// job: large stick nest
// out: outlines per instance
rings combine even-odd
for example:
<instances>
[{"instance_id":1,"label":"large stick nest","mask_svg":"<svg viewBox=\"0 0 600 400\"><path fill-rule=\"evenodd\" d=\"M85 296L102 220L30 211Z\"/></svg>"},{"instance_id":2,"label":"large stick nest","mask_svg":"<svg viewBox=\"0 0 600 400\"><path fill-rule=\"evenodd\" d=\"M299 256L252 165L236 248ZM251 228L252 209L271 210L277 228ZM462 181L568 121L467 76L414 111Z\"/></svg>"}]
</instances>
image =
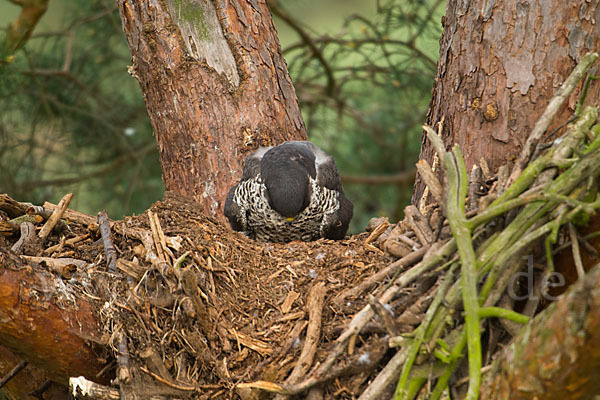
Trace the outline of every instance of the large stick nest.
<instances>
[{"instance_id":1,"label":"large stick nest","mask_svg":"<svg viewBox=\"0 0 600 400\"><path fill-rule=\"evenodd\" d=\"M253 399L298 395L303 398L370 399L389 398L397 384L398 398L412 398L418 393L436 398L449 391L458 396L478 391L482 371L528 320L545 306L513 277L525 266L521 256L531 254L534 290L543 290L542 272L552 265L552 250L570 239L578 275L583 278L580 243L574 225L600 208L596 193L600 167L598 109L590 107L579 113L562 135L545 153L535 151L561 102L552 102L510 173L506 166L493 175L483 161L468 174L458 148L447 152L433 128L425 127L436 149L445 179L441 185L428 164L421 162L418 170L426 182L432 199L429 208L407 207L405 220L391 226L385 219L373 220L366 232L342 241L295 242L284 244L255 242L202 215L200 206L169 194L143 215L109 223L101 214L98 225L92 217L61 211L47 219L58 223L45 240L18 241L17 228L26 237L25 221L14 218L23 213L28 221L44 220L53 205L35 209L1 196L0 207L8 216L0 225L0 250L21 253L33 269L49 269L62 280L64 293L94 302L103 333L101 344L110 349L104 374L117 377L121 398L132 392L139 397ZM587 56L565 84L572 91L596 57ZM569 223L567 239L563 241L558 228ZM558 95L564 100L571 91L561 89Z\"/></svg>"},{"instance_id":2,"label":"large stick nest","mask_svg":"<svg viewBox=\"0 0 600 400\"><path fill-rule=\"evenodd\" d=\"M364 290L353 294L352 290L395 259L375 245L366 243L369 233L364 233L343 241L294 242L286 244L256 242L201 214L201 206L168 193L164 201L155 203L146 214L111 223L112 239L117 252L116 270L109 270L98 225L76 214L67 215L62 229L55 229L43 246L31 246L27 251L31 268L50 269L63 279L68 291L96 304L97 319L103 324L104 339L116 357L119 353L119 345L124 333L138 393L188 395L200 398L235 398L234 388L237 383L257 380L284 381L303 349L310 312L320 312L322 316L318 323L321 333L317 339L315 361L324 359L330 343L338 337L353 314L364 307ZM334 392L343 388L349 398L356 393L386 352L385 329L375 322L356 345L355 356L340 361L339 374L342 378L362 370L351 386L340 381L329 389ZM389 310L398 315L405 315L401 330L410 331L418 321L418 314L428 302L414 302L433 285L434 279L425 279L409 288L391 304ZM153 238L148 215L156 216L167 247ZM0 237L1 250L8 251L18 238L17 234ZM357 358L370 351L376 356L365 365ZM309 297L320 287L319 302L311 304ZM42 257L66 261L64 265L50 265L51 261ZM167 258L162 261L157 254L158 246ZM85 238L75 244L67 244L72 238ZM389 271L389 278L400 269L399 265ZM365 289L386 283L384 278ZM116 363L105 374L115 374ZM156 374L166 382L156 381Z\"/></svg>"}]
</instances>

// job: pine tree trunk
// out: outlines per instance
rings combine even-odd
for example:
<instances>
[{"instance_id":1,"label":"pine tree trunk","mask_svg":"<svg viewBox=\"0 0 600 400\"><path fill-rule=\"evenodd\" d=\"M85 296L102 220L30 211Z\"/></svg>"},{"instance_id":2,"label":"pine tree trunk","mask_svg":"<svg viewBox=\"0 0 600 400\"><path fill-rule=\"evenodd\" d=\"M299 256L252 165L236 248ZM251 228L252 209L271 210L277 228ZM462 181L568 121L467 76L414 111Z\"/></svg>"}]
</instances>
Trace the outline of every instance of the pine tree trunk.
<instances>
[{"instance_id":1,"label":"pine tree trunk","mask_svg":"<svg viewBox=\"0 0 600 400\"><path fill-rule=\"evenodd\" d=\"M440 44L440 59L426 124L433 126L443 121L443 138L448 147L455 143L460 144L468 169L484 157L490 168L494 169L517 157L535 122L546 107L549 100L583 55L599 48L600 36L596 20L599 11L598 0L570 2L539 0L530 1L514 0L503 1L485 0L448 0L443 34ZM549 132L567 122L581 93L581 84L564 105L547 132ZM434 150L424 136L420 157L432 163ZM413 204L419 203L424 190L424 184L418 176L413 195ZM596 102L600 97L600 85L593 85L587 96L587 101Z\"/></svg>"},{"instance_id":2,"label":"pine tree trunk","mask_svg":"<svg viewBox=\"0 0 600 400\"><path fill-rule=\"evenodd\" d=\"M223 220L222 209L227 191L240 176L245 155L261 145L266 146L289 140L306 139L306 130L266 1L189 0L141 1L122 0L118 2L133 61L131 72L139 81L159 148L165 188L193 198L202 203L206 214Z\"/></svg>"}]
</instances>

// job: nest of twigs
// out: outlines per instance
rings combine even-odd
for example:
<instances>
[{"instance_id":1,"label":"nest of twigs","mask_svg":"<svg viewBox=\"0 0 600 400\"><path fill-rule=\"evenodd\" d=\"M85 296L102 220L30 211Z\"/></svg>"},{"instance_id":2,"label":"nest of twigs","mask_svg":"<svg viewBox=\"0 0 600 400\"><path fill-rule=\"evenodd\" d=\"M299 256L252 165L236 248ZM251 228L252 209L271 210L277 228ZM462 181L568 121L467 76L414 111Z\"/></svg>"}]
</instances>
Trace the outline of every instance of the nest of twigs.
<instances>
[{"instance_id":1,"label":"nest of twigs","mask_svg":"<svg viewBox=\"0 0 600 400\"><path fill-rule=\"evenodd\" d=\"M577 238L573 225L595 212L600 202L595 194L600 170L600 125L596 124L598 109L591 107L578 111L560 139L544 151L535 151L556 110L550 109L543 115L511 172L506 166L493 175L483 161L468 174L458 147L447 153L436 131L425 126L429 139L434 143L444 175L443 185L425 161L417 166L428 187L429 205L425 208L407 207L405 220L392 226L384 219L373 219L367 232L339 242L325 240L279 244L255 242L202 215L200 208L169 194L145 214L115 222L70 214L68 226L49 235L44 249L18 247L11 238L7 243L15 252L39 256L28 260L39 268L49 267L62 276L71 293L94 300L113 360L105 374L114 374L121 393L134 392L140 397L250 399L290 396L317 399L384 399L396 392L397 398L438 398L449 392L459 396L478 393L482 372L500 350L543 305L538 295L514 301L525 290L513 276L528 265L521 257L530 253L536 270L552 269L552 250L562 242L558 230L567 223L570 227L566 241ZM596 58L587 55L557 95L566 98ZM54 267L38 254L60 260L67 257L81 261ZM19 227L11 219L8 229Z\"/></svg>"}]
</instances>

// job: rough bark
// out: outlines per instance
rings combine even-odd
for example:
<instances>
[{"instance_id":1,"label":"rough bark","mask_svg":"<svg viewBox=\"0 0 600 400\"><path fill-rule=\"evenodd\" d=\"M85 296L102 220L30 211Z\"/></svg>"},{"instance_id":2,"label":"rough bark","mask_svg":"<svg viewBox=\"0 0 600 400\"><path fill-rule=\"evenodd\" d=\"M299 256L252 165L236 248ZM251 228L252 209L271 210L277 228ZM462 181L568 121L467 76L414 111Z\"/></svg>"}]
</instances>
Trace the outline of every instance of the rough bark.
<instances>
[{"instance_id":1,"label":"rough bark","mask_svg":"<svg viewBox=\"0 0 600 400\"><path fill-rule=\"evenodd\" d=\"M133 65L129 70L139 81L158 144L165 188L193 198L204 205L205 214L223 219L222 209L227 191L241 175L242 164L246 154L260 145L270 145L289 140L306 139L305 127L267 4L264 0L242 2L235 0L158 0L140 1L118 0L124 29L132 53Z\"/></svg>"},{"instance_id":2,"label":"rough bark","mask_svg":"<svg viewBox=\"0 0 600 400\"><path fill-rule=\"evenodd\" d=\"M440 59L426 123L432 126L444 120L443 138L448 148L457 142L461 147L468 169L483 157L493 170L518 155L534 124L547 105L549 100L583 55L590 50L597 50L600 43L600 34L596 21L599 11L598 0L582 2L497 0L449 0L440 45ZM576 89L554 120L548 132L565 123L569 118L581 92ZM420 158L432 163L434 151L424 135ZM418 176L413 196L413 205L421 200L424 189L424 182ZM600 96L600 85L594 85L587 95L588 102L597 101Z\"/></svg>"},{"instance_id":3,"label":"rough bark","mask_svg":"<svg viewBox=\"0 0 600 400\"><path fill-rule=\"evenodd\" d=\"M583 281L578 281L562 299L552 305L522 330L520 334L495 362L493 367L487 374L481 390L481 399L561 399L589 399L600 392L600 316L600 267L596 267Z\"/></svg>"},{"instance_id":4,"label":"rough bark","mask_svg":"<svg viewBox=\"0 0 600 400\"><path fill-rule=\"evenodd\" d=\"M69 376L84 376L97 381L96 374L103 366L102 362L94 352L93 343L100 341L100 330L95 320L91 305L60 289L52 275L48 273L35 272L29 267L22 265L19 259L6 253L0 253L0 341L2 345L44 371L48 378L67 385Z\"/></svg>"}]
</instances>

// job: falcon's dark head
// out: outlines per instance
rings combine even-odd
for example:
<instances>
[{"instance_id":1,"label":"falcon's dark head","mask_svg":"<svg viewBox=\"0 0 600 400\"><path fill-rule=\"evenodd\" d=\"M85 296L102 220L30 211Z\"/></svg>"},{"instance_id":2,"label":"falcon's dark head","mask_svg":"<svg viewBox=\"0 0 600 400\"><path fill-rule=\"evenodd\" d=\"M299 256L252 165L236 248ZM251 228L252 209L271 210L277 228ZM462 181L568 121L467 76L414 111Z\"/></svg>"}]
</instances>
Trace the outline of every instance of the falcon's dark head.
<instances>
[{"instance_id":1,"label":"falcon's dark head","mask_svg":"<svg viewBox=\"0 0 600 400\"><path fill-rule=\"evenodd\" d=\"M298 215L307 207L310 202L312 191L310 184L309 176L315 177L316 173L315 164L315 155L305 146L299 145L293 142L288 142L270 149L264 154L261 164L261 176L265 185L269 204L275 211L284 217L291 219Z\"/></svg>"}]
</instances>

